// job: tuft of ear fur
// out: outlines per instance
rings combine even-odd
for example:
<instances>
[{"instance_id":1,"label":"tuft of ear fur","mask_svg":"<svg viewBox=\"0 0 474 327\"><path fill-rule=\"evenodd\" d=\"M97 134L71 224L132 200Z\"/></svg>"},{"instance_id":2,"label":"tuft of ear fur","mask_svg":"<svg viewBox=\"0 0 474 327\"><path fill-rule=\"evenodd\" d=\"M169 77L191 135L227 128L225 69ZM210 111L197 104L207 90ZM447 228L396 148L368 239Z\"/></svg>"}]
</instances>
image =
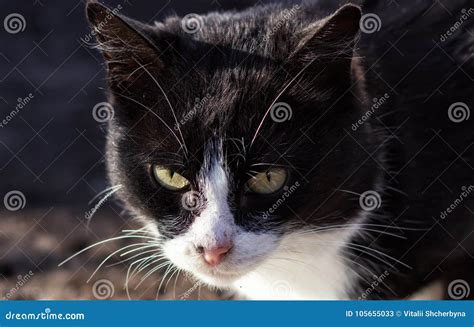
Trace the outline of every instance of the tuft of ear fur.
<instances>
[{"instance_id":1,"label":"tuft of ear fur","mask_svg":"<svg viewBox=\"0 0 474 327\"><path fill-rule=\"evenodd\" d=\"M159 64L158 54L158 50L146 36L146 32L149 27L141 23L126 17L120 16L117 8L111 9L95 1L88 1L86 8L87 17L93 30L92 34L95 36L98 43L98 47L102 52L107 63L109 76L111 82L118 81L122 82L130 78L130 74L142 65Z\"/></svg>"},{"instance_id":2,"label":"tuft of ear fur","mask_svg":"<svg viewBox=\"0 0 474 327\"><path fill-rule=\"evenodd\" d=\"M305 28L301 33L301 40L292 56L300 61L306 62L310 62L322 57L336 61L340 59L351 59L353 54L354 48L359 30L359 24L361 17L361 10L358 6L351 4L347 4L340 8L332 15Z\"/></svg>"}]
</instances>

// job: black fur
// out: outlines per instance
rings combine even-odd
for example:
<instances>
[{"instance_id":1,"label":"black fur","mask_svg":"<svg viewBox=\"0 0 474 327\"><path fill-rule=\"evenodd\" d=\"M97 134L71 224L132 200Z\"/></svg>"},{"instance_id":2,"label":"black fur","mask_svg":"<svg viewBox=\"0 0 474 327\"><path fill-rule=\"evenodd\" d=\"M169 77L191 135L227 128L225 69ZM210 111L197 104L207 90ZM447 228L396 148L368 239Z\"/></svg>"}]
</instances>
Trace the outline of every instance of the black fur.
<instances>
[{"instance_id":1,"label":"black fur","mask_svg":"<svg viewBox=\"0 0 474 327\"><path fill-rule=\"evenodd\" d=\"M97 36L108 64L110 99L115 109L115 117L109 126L108 147L108 166L111 183L124 185L119 196L137 215L156 218L161 233L169 238L184 232L193 220L193 213L182 209L181 193L168 191L157 185L150 174L151 164L169 165L191 181L191 188L197 189L196 177L205 159L205 147L210 143L223 147L228 168L232 173L230 202L237 223L248 230L280 232L352 223L361 211L357 194L378 189L382 197L382 206L369 214L365 222L375 226L353 240L355 246L350 249L355 270L370 280L361 279L357 289L364 290L372 278L364 267L368 267L377 277L388 270L390 276L367 298L404 298L432 280L463 278L473 286L474 244L473 195L445 219L440 219L440 212L449 206L465 186L473 185L474 150L473 119L456 124L448 119L447 112L451 103L463 101L474 109L472 92L474 72L473 57L474 38L468 31L474 24L468 21L452 38L441 44L436 38L456 20L428 1L412 1L400 15L398 9L378 1L367 1L362 10L380 15L383 26L379 33L359 34L360 9L353 5L345 6L327 19L337 8L329 2L316 1L312 4L302 3L292 19L281 19L282 11L294 9L294 4L258 6L242 12L212 13L201 17L202 28L194 34L184 32L181 17L171 17L153 27L119 16L106 20L107 9L95 2L89 2L87 13L93 26L108 20ZM301 186L274 213L262 220L262 214L282 196L282 192L266 196L249 194L244 188L253 164L268 163L288 168L287 187L297 183ZM292 119L276 124L268 115L268 108L276 98L291 105ZM371 107L373 97L379 98L389 94L389 100L365 123L355 130L350 127ZM378 249L389 255L383 263L357 245ZM444 1L453 13L468 7L468 1ZM402 239L381 232L397 233ZM295 76L299 76L277 97ZM176 112L174 117L168 101Z\"/></svg>"}]
</instances>

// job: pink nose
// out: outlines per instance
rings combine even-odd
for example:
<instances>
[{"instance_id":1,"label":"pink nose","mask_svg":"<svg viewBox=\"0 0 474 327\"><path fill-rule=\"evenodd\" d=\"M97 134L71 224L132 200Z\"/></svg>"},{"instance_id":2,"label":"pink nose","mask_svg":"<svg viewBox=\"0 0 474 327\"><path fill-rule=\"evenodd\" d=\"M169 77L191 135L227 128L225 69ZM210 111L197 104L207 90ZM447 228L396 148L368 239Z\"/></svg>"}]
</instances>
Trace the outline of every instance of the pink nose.
<instances>
[{"instance_id":1,"label":"pink nose","mask_svg":"<svg viewBox=\"0 0 474 327\"><path fill-rule=\"evenodd\" d=\"M205 249L207 248L202 249L203 257L206 263L210 265L211 266L215 266L217 265L224 260L225 256L228 254L232 247L232 245L227 245L225 246L221 246L210 248Z\"/></svg>"}]
</instances>

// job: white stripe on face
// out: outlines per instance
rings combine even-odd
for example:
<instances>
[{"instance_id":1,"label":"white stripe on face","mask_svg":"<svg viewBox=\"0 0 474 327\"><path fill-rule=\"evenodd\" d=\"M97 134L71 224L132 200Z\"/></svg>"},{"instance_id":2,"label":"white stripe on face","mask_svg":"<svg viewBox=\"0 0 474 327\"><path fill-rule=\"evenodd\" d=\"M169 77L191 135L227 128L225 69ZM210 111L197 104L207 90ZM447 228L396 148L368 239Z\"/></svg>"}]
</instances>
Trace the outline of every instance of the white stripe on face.
<instances>
[{"instance_id":1,"label":"white stripe on face","mask_svg":"<svg viewBox=\"0 0 474 327\"><path fill-rule=\"evenodd\" d=\"M202 193L202 197L206 202L203 209L195 218L187 232L163 243L163 251L170 260L180 268L192 273L202 281L210 285L221 287L231 287L236 280L253 269L267 257L277 246L278 237L271 233L256 233L244 230L237 226L228 201L230 182L222 157L222 150L215 147L210 146L207 153L205 162L199 175L199 189ZM196 247L211 248L219 247L230 243L233 247L224 260L216 266L208 266Z\"/></svg>"},{"instance_id":2,"label":"white stripe on face","mask_svg":"<svg viewBox=\"0 0 474 327\"><path fill-rule=\"evenodd\" d=\"M195 220L190 228L190 232L196 245L208 248L216 247L224 243L229 243L232 239L236 228L233 216L230 210L228 199L229 188L228 177L223 166L222 161L216 159L215 154L210 154L214 156L210 160L209 169L203 169L201 174L203 182L201 186L206 202L205 208Z\"/></svg>"}]
</instances>

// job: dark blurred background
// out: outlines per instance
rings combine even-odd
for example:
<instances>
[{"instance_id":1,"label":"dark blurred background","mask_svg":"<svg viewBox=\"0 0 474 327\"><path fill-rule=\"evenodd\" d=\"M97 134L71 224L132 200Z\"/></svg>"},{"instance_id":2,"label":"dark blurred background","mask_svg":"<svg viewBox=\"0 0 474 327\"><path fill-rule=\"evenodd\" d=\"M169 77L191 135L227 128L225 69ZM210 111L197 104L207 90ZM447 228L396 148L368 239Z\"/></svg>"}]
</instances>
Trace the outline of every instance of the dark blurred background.
<instances>
[{"instance_id":1,"label":"dark blurred background","mask_svg":"<svg viewBox=\"0 0 474 327\"><path fill-rule=\"evenodd\" d=\"M133 224L113 201L108 201L89 222L84 216L95 204L87 204L95 195L107 187L104 165L104 147L105 125L95 121L91 111L97 103L104 101L104 68L100 54L82 42L90 33L85 17L85 1L69 0L51 2L46 0L18 1L4 1L0 1L0 113L0 221L0 299L49 298L95 298L93 281L109 281L114 287L113 298L126 298L122 287L127 266L122 265L101 269L95 279L86 285L87 279L98 264L112 251L127 242L115 242L104 244L58 268L59 262L88 245L119 233ZM111 1L104 2L110 7L123 6L119 13L147 22L153 22L174 13L184 16L189 13L202 13L212 10L240 9L266 1L234 0L152 1ZM132 294L132 298L155 298L159 277L154 276L148 284ZM198 290L185 296L191 298L215 298L219 296L209 291ZM173 295L162 294L164 298L176 298L179 290L183 293L190 287L187 281L179 281ZM6 25L8 19L12 25Z\"/></svg>"}]
</instances>

